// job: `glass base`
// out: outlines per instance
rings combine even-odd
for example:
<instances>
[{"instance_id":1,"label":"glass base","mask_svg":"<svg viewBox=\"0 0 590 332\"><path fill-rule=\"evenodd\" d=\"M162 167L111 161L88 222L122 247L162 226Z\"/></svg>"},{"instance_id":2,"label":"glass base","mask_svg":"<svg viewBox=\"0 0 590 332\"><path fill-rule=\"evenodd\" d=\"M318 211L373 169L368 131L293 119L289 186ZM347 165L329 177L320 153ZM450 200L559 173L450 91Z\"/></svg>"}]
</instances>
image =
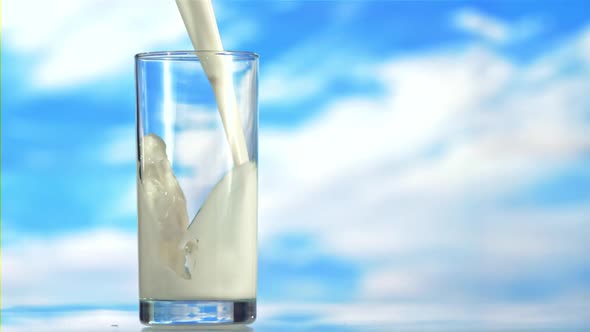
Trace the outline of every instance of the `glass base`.
<instances>
[{"instance_id":1,"label":"glass base","mask_svg":"<svg viewBox=\"0 0 590 332\"><path fill-rule=\"evenodd\" d=\"M141 323L152 326L189 325L216 325L239 324L249 324L255 321L256 315L256 300L225 301L219 300L140 300L140 319Z\"/></svg>"}]
</instances>

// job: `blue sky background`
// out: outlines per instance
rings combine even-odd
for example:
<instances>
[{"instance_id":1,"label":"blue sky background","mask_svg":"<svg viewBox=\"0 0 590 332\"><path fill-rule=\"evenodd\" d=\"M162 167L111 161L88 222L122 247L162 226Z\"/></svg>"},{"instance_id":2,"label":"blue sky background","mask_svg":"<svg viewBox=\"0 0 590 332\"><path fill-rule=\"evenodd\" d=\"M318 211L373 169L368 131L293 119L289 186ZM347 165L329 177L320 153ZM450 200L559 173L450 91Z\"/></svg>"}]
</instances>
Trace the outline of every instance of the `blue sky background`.
<instances>
[{"instance_id":1,"label":"blue sky background","mask_svg":"<svg viewBox=\"0 0 590 332\"><path fill-rule=\"evenodd\" d=\"M260 54L260 220L259 301L270 317L298 305L335 305L343 317L357 303L380 306L380 310L364 310L352 319L384 320L427 316L538 324L590 324L590 288L590 22L585 1L214 1L225 49L254 51ZM81 305L108 307L134 305L137 299L134 133L135 100L133 54L146 51L190 49L191 45L174 3L165 0L110 2L56 0L51 2L4 0L2 11L2 307Z\"/></svg>"}]
</instances>

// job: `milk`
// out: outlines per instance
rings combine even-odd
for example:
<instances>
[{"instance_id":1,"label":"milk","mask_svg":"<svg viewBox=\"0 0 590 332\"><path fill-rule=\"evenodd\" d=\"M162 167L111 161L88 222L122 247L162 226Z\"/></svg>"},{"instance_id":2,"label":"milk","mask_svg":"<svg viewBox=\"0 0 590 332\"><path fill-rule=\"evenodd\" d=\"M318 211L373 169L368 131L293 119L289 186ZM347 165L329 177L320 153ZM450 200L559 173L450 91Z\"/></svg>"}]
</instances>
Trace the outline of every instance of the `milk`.
<instances>
[{"instance_id":1,"label":"milk","mask_svg":"<svg viewBox=\"0 0 590 332\"><path fill-rule=\"evenodd\" d=\"M167 300L246 300L256 298L257 245L257 164L249 159L247 146L238 110L231 72L231 62L229 58L210 56L205 52L199 54L199 59L213 89L233 160L234 166L216 185L209 194L198 213L189 225L185 197L172 170L164 142L153 133L144 137L142 146L143 172L138 188L140 275L140 297L144 299ZM186 27L196 50L223 50L210 0L176 0Z\"/></svg>"},{"instance_id":2,"label":"milk","mask_svg":"<svg viewBox=\"0 0 590 332\"><path fill-rule=\"evenodd\" d=\"M139 209L140 297L144 299L177 300L237 300L252 299L256 297L257 253L257 171L255 162L248 162L234 168L223 177L212 190L194 219L188 227L186 204L183 193L169 163L164 142L157 135L149 134L143 138L143 181L138 181L138 205Z\"/></svg>"},{"instance_id":3,"label":"milk","mask_svg":"<svg viewBox=\"0 0 590 332\"><path fill-rule=\"evenodd\" d=\"M231 60L227 57L208 57L206 53L200 53L199 57L203 68L212 86L230 147L235 166L248 161L248 153L238 110L231 72ZM216 22L211 0L175 0L195 50L212 51L222 51L223 47Z\"/></svg>"}]
</instances>

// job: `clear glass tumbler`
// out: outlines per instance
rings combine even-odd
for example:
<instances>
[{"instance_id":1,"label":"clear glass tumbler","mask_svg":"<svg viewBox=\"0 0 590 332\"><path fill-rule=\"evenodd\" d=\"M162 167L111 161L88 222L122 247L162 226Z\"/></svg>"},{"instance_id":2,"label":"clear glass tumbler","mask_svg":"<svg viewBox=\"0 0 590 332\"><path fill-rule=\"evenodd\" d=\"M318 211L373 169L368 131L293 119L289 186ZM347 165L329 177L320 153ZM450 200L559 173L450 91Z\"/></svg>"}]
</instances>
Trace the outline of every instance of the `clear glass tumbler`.
<instances>
[{"instance_id":1,"label":"clear glass tumbler","mask_svg":"<svg viewBox=\"0 0 590 332\"><path fill-rule=\"evenodd\" d=\"M247 52L184 51L136 54L137 126L137 172L140 317L142 323L152 325L184 325L252 323L256 315L257 269L257 186L258 112L257 107L258 55ZM214 66L223 70L212 76Z\"/></svg>"}]
</instances>

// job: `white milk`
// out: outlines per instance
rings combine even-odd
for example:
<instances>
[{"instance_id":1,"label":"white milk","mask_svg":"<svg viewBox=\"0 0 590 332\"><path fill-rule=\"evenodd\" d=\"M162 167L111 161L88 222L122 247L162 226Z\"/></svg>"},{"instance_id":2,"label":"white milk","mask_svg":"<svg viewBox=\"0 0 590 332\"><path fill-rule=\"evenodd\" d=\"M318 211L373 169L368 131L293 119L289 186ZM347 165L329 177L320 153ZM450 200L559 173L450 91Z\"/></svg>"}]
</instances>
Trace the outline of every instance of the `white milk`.
<instances>
[{"instance_id":1,"label":"white milk","mask_svg":"<svg viewBox=\"0 0 590 332\"><path fill-rule=\"evenodd\" d=\"M208 57L206 53L199 53L199 58L212 86L230 147L235 165L239 165L248 161L248 153L238 110L231 72L232 63L230 57ZM222 51L223 47L216 22L211 0L175 0L195 50L208 51Z\"/></svg>"},{"instance_id":2,"label":"white milk","mask_svg":"<svg viewBox=\"0 0 590 332\"><path fill-rule=\"evenodd\" d=\"M140 277L140 297L144 299L169 300L241 300L256 298L257 253L257 165L249 161L248 152L237 106L231 71L231 61L217 57L208 57L203 52L199 58L213 88L235 167L226 174L213 189L189 226L185 197L174 175L167 155L164 142L153 133L143 138L143 182L138 182ZM210 0L176 0L195 50L223 50Z\"/></svg>"},{"instance_id":3,"label":"white milk","mask_svg":"<svg viewBox=\"0 0 590 332\"><path fill-rule=\"evenodd\" d=\"M143 182L138 182L139 231L140 275L140 297L146 299L177 300L200 299L223 299L227 300L252 299L256 297L257 254L257 172L255 163L249 162L236 167L226 174L212 190L191 225L187 228L187 215L184 195L174 175L166 154L166 145L157 135L150 134L143 138Z\"/></svg>"}]
</instances>

